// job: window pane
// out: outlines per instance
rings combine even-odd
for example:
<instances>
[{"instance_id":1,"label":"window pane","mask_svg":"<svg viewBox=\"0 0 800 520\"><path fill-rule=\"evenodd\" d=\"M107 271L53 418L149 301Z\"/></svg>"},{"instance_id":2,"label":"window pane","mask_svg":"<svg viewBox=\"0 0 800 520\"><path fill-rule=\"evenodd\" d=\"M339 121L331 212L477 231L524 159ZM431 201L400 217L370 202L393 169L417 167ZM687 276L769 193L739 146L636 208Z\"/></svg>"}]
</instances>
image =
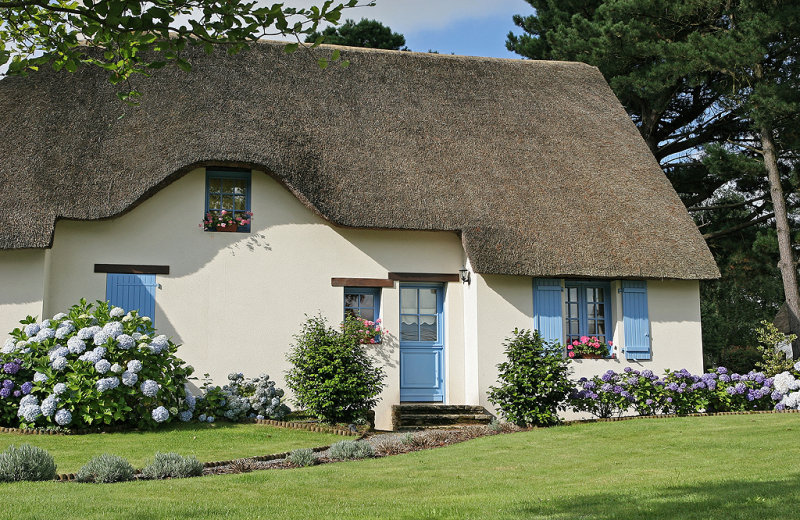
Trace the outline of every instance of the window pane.
<instances>
[{"instance_id":1,"label":"window pane","mask_svg":"<svg viewBox=\"0 0 800 520\"><path fill-rule=\"evenodd\" d=\"M415 314L418 312L417 299L417 289L407 288L402 288L400 297L401 303L401 313L411 313Z\"/></svg>"},{"instance_id":2,"label":"window pane","mask_svg":"<svg viewBox=\"0 0 800 520\"><path fill-rule=\"evenodd\" d=\"M359 295L355 294L345 294L345 300L344 298L345 306L346 307L358 307Z\"/></svg>"},{"instance_id":3,"label":"window pane","mask_svg":"<svg viewBox=\"0 0 800 520\"><path fill-rule=\"evenodd\" d=\"M587 301L594 301L594 288L588 287L585 290Z\"/></svg>"},{"instance_id":4,"label":"window pane","mask_svg":"<svg viewBox=\"0 0 800 520\"><path fill-rule=\"evenodd\" d=\"M597 330L598 330L597 334L604 335L605 333L605 325L604 321L601 320L597 322Z\"/></svg>"},{"instance_id":5,"label":"window pane","mask_svg":"<svg viewBox=\"0 0 800 520\"><path fill-rule=\"evenodd\" d=\"M603 319L604 319L605 315L605 311L604 304L600 303L601 304L597 304L596 309L597 307L597 312L598 318Z\"/></svg>"},{"instance_id":6,"label":"window pane","mask_svg":"<svg viewBox=\"0 0 800 520\"><path fill-rule=\"evenodd\" d=\"M576 303L571 303L567 305L568 309L568 316L571 318L577 318L578 316L578 304Z\"/></svg>"},{"instance_id":7,"label":"window pane","mask_svg":"<svg viewBox=\"0 0 800 520\"><path fill-rule=\"evenodd\" d=\"M243 196L235 196L234 201L235 204L234 209L239 211L243 211L247 209L246 206L246 198Z\"/></svg>"},{"instance_id":8,"label":"window pane","mask_svg":"<svg viewBox=\"0 0 800 520\"><path fill-rule=\"evenodd\" d=\"M437 313L437 289L420 289L420 314L433 314Z\"/></svg>"},{"instance_id":9,"label":"window pane","mask_svg":"<svg viewBox=\"0 0 800 520\"><path fill-rule=\"evenodd\" d=\"M436 341L438 337L437 316L421 316L421 328L420 326L421 341Z\"/></svg>"},{"instance_id":10,"label":"window pane","mask_svg":"<svg viewBox=\"0 0 800 520\"><path fill-rule=\"evenodd\" d=\"M373 298L374 300L373 295L369 294L362 294L364 295L360 295L360 301L359 305L362 307L370 307L370 308L374 307Z\"/></svg>"},{"instance_id":11,"label":"window pane","mask_svg":"<svg viewBox=\"0 0 800 520\"><path fill-rule=\"evenodd\" d=\"M359 314L362 319L370 321L374 321L374 310L371 308L362 308L359 310Z\"/></svg>"},{"instance_id":12,"label":"window pane","mask_svg":"<svg viewBox=\"0 0 800 520\"><path fill-rule=\"evenodd\" d=\"M212 192L219 192L220 190L220 179L216 178L210 178L209 181L209 191Z\"/></svg>"},{"instance_id":13,"label":"window pane","mask_svg":"<svg viewBox=\"0 0 800 520\"><path fill-rule=\"evenodd\" d=\"M588 317L589 318L596 318L596 307L594 304L590 303L587 305Z\"/></svg>"},{"instance_id":14,"label":"window pane","mask_svg":"<svg viewBox=\"0 0 800 520\"><path fill-rule=\"evenodd\" d=\"M578 289L576 288L568 288L567 292L568 296L568 300L573 302L577 302L578 298Z\"/></svg>"},{"instance_id":15,"label":"window pane","mask_svg":"<svg viewBox=\"0 0 800 520\"><path fill-rule=\"evenodd\" d=\"M215 195L211 194L213 195L209 195L209 210L217 209L221 209L220 202L220 197L219 195Z\"/></svg>"},{"instance_id":16,"label":"window pane","mask_svg":"<svg viewBox=\"0 0 800 520\"><path fill-rule=\"evenodd\" d=\"M597 291L597 297L596 301L599 302L604 302L604 289L602 288L598 288Z\"/></svg>"},{"instance_id":17,"label":"window pane","mask_svg":"<svg viewBox=\"0 0 800 520\"><path fill-rule=\"evenodd\" d=\"M233 190L234 193L243 195L246 194L246 181L241 179L237 180L235 180Z\"/></svg>"},{"instance_id":18,"label":"window pane","mask_svg":"<svg viewBox=\"0 0 800 520\"><path fill-rule=\"evenodd\" d=\"M401 341L419 341L419 337L418 320L417 316L401 315L400 336Z\"/></svg>"},{"instance_id":19,"label":"window pane","mask_svg":"<svg viewBox=\"0 0 800 520\"><path fill-rule=\"evenodd\" d=\"M222 189L223 193L232 193L234 188L235 183L236 181L232 179L222 179Z\"/></svg>"},{"instance_id":20,"label":"window pane","mask_svg":"<svg viewBox=\"0 0 800 520\"><path fill-rule=\"evenodd\" d=\"M222 209L231 210L233 209L233 196L227 195L223 195L222 198Z\"/></svg>"},{"instance_id":21,"label":"window pane","mask_svg":"<svg viewBox=\"0 0 800 520\"><path fill-rule=\"evenodd\" d=\"M569 335L578 335L579 333L579 325L577 320L569 320L568 331Z\"/></svg>"},{"instance_id":22,"label":"window pane","mask_svg":"<svg viewBox=\"0 0 800 520\"><path fill-rule=\"evenodd\" d=\"M588 334L591 335L596 335L597 331L596 322L592 320L589 320L588 325L589 331L588 329Z\"/></svg>"}]
</instances>

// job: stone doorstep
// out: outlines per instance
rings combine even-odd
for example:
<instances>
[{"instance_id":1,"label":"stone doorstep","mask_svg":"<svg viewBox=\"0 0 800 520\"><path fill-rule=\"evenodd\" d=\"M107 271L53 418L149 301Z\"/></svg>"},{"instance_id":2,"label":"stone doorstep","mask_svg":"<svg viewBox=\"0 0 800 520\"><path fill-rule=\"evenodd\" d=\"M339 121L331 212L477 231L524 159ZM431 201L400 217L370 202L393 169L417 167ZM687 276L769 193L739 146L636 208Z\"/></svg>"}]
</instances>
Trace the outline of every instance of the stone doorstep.
<instances>
[{"instance_id":1,"label":"stone doorstep","mask_svg":"<svg viewBox=\"0 0 800 520\"><path fill-rule=\"evenodd\" d=\"M484 407L472 405L450 405L423 403L407 403L392 406L392 421L394 430L429 428L452 426L460 426L472 424L488 424L494 418Z\"/></svg>"}]
</instances>

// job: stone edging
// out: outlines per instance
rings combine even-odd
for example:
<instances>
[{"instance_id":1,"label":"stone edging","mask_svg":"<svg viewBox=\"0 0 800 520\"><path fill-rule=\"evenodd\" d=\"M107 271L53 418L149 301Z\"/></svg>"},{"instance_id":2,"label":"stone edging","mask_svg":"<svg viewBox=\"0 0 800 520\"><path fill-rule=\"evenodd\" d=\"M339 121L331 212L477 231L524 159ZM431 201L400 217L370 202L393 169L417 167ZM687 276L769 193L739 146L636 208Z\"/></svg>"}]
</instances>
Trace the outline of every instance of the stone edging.
<instances>
[{"instance_id":1,"label":"stone edging","mask_svg":"<svg viewBox=\"0 0 800 520\"><path fill-rule=\"evenodd\" d=\"M256 419L254 423L258 424L269 425L293 429L303 429L316 432L325 433L331 433L336 435L349 436L362 436L358 431L354 432L346 429L323 426L313 423L280 421L268 419Z\"/></svg>"},{"instance_id":2,"label":"stone edging","mask_svg":"<svg viewBox=\"0 0 800 520\"><path fill-rule=\"evenodd\" d=\"M696 413L683 415L671 414L666 414L639 416L630 416L603 418L583 419L564 421L559 424L567 426L575 424L582 424L600 422L612 422L643 419L665 419L683 417L702 417L715 416L738 415L775 414L800 413L800 410L766 410L760 411L755 410L751 411L722 412L706 413Z\"/></svg>"}]
</instances>

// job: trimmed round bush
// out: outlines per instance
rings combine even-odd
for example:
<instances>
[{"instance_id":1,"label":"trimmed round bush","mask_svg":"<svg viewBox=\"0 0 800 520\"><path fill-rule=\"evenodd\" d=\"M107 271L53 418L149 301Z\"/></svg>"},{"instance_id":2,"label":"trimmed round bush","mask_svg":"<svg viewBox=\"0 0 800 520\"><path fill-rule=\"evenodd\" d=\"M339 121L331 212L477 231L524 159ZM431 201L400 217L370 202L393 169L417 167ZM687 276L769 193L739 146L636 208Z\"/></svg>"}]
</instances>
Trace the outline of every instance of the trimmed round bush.
<instances>
[{"instance_id":1,"label":"trimmed round bush","mask_svg":"<svg viewBox=\"0 0 800 520\"><path fill-rule=\"evenodd\" d=\"M374 451L372 447L369 443L365 442L345 440L331 445L330 450L330 454L331 458L341 460L351 460L367 458L374 456Z\"/></svg>"},{"instance_id":2,"label":"trimmed round bush","mask_svg":"<svg viewBox=\"0 0 800 520\"><path fill-rule=\"evenodd\" d=\"M142 471L142 475L146 478L152 479L181 478L199 476L203 474L203 464L193 456L183 456L174 452L166 453L159 452L155 454L154 458Z\"/></svg>"},{"instance_id":3,"label":"trimmed round bush","mask_svg":"<svg viewBox=\"0 0 800 520\"><path fill-rule=\"evenodd\" d=\"M290 462L294 465L302 467L308 466L312 465L316 463L316 458L312 449L308 448L300 448L292 451L288 457Z\"/></svg>"},{"instance_id":4,"label":"trimmed round bush","mask_svg":"<svg viewBox=\"0 0 800 520\"><path fill-rule=\"evenodd\" d=\"M130 463L125 459L118 456L107 454L103 454L93 458L77 472L76 479L80 482L105 483L128 481L133 479L134 469Z\"/></svg>"},{"instance_id":5,"label":"trimmed round bush","mask_svg":"<svg viewBox=\"0 0 800 520\"><path fill-rule=\"evenodd\" d=\"M53 480L56 476L56 465L52 456L44 449L30 445L24 444L18 447L13 445L0 454L0 482L25 481L36 481Z\"/></svg>"}]
</instances>

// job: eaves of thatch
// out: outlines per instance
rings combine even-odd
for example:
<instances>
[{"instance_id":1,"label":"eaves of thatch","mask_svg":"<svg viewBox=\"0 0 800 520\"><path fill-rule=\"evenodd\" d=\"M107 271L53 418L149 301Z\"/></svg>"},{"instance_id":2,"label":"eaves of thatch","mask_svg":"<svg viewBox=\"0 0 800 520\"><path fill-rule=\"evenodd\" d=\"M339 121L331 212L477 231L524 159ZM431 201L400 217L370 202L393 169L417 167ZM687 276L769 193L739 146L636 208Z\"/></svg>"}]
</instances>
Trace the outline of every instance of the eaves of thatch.
<instances>
[{"instance_id":1,"label":"eaves of thatch","mask_svg":"<svg viewBox=\"0 0 800 520\"><path fill-rule=\"evenodd\" d=\"M49 247L57 219L100 219L122 214L198 164L245 165L269 172L312 209L336 225L363 228L459 231L473 268L482 273L547 276L696 279L718 278L719 272L698 229L597 68L575 63L510 60L343 48L342 55L352 65L321 70L305 51L286 55L281 44L265 42L235 56L194 54L191 74L168 68L134 82L143 95L139 107L124 106L102 72L85 68L73 74L48 71L0 80L0 249Z\"/></svg>"}]
</instances>

